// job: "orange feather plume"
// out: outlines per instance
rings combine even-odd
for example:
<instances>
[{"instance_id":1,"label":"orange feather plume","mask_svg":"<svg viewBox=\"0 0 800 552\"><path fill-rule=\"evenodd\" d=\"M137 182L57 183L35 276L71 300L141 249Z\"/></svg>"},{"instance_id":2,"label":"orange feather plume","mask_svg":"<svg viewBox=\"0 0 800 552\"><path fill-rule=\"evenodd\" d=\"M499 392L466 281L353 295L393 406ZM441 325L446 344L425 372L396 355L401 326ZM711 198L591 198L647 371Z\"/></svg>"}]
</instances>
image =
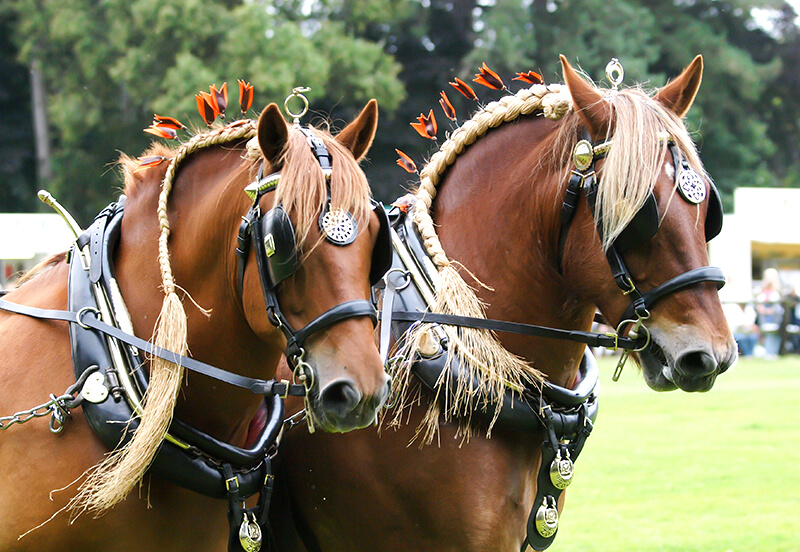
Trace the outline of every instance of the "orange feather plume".
<instances>
[{"instance_id":1,"label":"orange feather plume","mask_svg":"<svg viewBox=\"0 0 800 552\"><path fill-rule=\"evenodd\" d=\"M496 73L489 68L485 62L484 62L478 73L474 76L477 77L473 81L489 88L497 90L502 90L506 88L504 83L497 73Z\"/></svg>"}]
</instances>

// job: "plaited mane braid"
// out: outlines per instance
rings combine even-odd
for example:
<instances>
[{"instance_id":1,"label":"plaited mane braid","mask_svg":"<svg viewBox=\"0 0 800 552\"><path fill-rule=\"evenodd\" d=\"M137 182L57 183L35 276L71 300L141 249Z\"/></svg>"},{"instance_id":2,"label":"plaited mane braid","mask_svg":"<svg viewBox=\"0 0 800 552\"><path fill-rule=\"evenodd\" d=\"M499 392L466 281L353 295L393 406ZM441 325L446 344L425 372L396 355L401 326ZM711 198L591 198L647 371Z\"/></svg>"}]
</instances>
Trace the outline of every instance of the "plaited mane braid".
<instances>
[{"instance_id":1,"label":"plaited mane braid","mask_svg":"<svg viewBox=\"0 0 800 552\"><path fill-rule=\"evenodd\" d=\"M424 246L440 273L433 312L485 318L485 308L471 286L464 280L448 258L438 238L430 212L441 176L463 151L489 130L523 115L541 111L545 117L558 120L571 110L571 101L565 86L555 85L536 85L488 104L452 133L421 172L421 183L416 194L417 201L413 220L423 240ZM503 403L504 392L508 389L519 391L527 384L541 385L545 378L539 371L503 347L494 332L443 325L450 343L448 363L456 357L465 369L456 381L450 381L450 370L444 370L437 398L446 402L432 401L417 434L422 434L424 443L431 443L437 432L440 414L446 421L459 420L462 436L468 438L471 431L469 421L474 408L495 408L494 417L487 430L488 437ZM419 342L428 325L419 325L411 332L401 353L405 361L393 376L394 391L399 401L389 425L403 424L403 413L415 402L420 403L420 390L410 386L410 364ZM494 404L486 404L480 396L498 397ZM480 384L476 390L472 388L471 381L474 377Z\"/></svg>"},{"instance_id":2,"label":"plaited mane braid","mask_svg":"<svg viewBox=\"0 0 800 552\"><path fill-rule=\"evenodd\" d=\"M172 420L173 413L183 378L183 370L181 366L156 358L151 360L149 387L145 397L144 410L139 414L140 423L131 440L111 453L93 469L69 504L73 519L86 511L99 515L123 500L140 481L155 456ZM217 145L227 144L254 136L257 128L252 120L240 125L224 127L195 136L177 150L164 177L158 204L158 218L161 231L159 238L159 263L165 296L154 334L154 342L158 347L187 355L187 319L181 300L177 293L168 250L170 228L167 212L167 203L178 167L190 155L196 151Z\"/></svg>"}]
</instances>

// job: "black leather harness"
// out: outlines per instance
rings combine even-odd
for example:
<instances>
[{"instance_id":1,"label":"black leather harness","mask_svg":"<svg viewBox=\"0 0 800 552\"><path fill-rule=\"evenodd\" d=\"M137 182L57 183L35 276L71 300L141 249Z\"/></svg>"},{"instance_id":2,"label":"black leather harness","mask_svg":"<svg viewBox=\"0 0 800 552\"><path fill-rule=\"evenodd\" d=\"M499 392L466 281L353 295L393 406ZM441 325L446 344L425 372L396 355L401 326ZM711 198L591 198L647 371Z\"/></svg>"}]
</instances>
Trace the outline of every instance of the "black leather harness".
<instances>
[{"instance_id":1,"label":"black leather harness","mask_svg":"<svg viewBox=\"0 0 800 552\"><path fill-rule=\"evenodd\" d=\"M107 447L114 449L129 440L138 425L135 400L120 382L122 369L129 374L139 400L148 386L144 363L146 357L152 355L180 365L187 369L264 396L268 414L265 425L250 448L243 449L219 440L177 419L173 419L169 432L150 468L152 472L184 488L212 497L228 500L231 525L231 550L241 550L234 534L248 514L264 524L273 482L271 462L284 418L283 397L305 395L305 386L241 376L155 346L119 328L116 320L103 320L93 286L99 286L107 293L114 286L113 251L118 240L125 200L123 195L119 201L104 209L72 248L69 257L70 267L67 311L40 309L0 299L0 309L36 318L69 322L74 371L78 379L88 371L101 373L109 395L98 402L82 401L83 411L90 425ZM243 500L258 493L261 497L257 508L245 509ZM114 360L111 347L122 353L122 366ZM89 266L83 255L88 246Z\"/></svg>"},{"instance_id":2,"label":"black leather harness","mask_svg":"<svg viewBox=\"0 0 800 552\"><path fill-rule=\"evenodd\" d=\"M545 538L536 529L537 514L543 507L557 518L556 503L565 487L556 488L551 477L551 467L562 461L575 462L592 430L598 407L596 388L599 377L598 365L588 347L579 368L578 383L574 389L567 389L546 381L540 388L531 382L522 392L506 391L495 424L524 432L543 431L542 462L537 481L538 493L528 522L527 541L538 550L546 548L555 536L555 531ZM411 218L395 208L390 214L397 237L392 268L387 274L381 313L382 325L390 320L391 332L395 339L401 340L414 324L431 323L435 331L438 324L464 326L570 340L595 346L636 348L642 344L638 340L588 332L562 330L532 325L427 312L428 304L417 286L410 280L408 268L398 253L398 247L404 247L409 256L415 260L418 272L423 275L427 272L422 242ZM416 354L411 370L425 387L432 390L439 390L440 382L447 379L455 380L464 369L455 357L448 359L448 342L441 329L438 350L431 354ZM472 413L490 423L495 417L495 410L479 407ZM496 404L496 398L487 396L475 401L477 405ZM451 378L441 378L444 370L451 371ZM477 390L480 384L473 380L472 387Z\"/></svg>"}]
</instances>

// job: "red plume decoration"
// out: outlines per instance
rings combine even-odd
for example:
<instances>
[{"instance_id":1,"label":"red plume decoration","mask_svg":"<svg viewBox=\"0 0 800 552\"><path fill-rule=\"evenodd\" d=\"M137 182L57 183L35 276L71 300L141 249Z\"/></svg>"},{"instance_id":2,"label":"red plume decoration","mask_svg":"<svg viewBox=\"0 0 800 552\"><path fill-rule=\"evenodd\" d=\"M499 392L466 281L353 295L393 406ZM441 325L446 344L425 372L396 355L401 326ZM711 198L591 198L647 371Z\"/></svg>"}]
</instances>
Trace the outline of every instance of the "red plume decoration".
<instances>
[{"instance_id":1,"label":"red plume decoration","mask_svg":"<svg viewBox=\"0 0 800 552\"><path fill-rule=\"evenodd\" d=\"M454 82L448 83L455 88L463 95L469 99L477 101L478 100L477 96L473 90L470 86L460 79L456 77Z\"/></svg>"},{"instance_id":2,"label":"red plume decoration","mask_svg":"<svg viewBox=\"0 0 800 552\"><path fill-rule=\"evenodd\" d=\"M440 96L439 103L446 117L452 121L456 121L456 112L448 97L444 91L440 91Z\"/></svg>"},{"instance_id":3,"label":"red plume decoration","mask_svg":"<svg viewBox=\"0 0 800 552\"><path fill-rule=\"evenodd\" d=\"M227 107L228 99L227 88L227 84L225 81L218 91L215 84L210 86L210 96L212 101L212 105L216 113L223 118Z\"/></svg>"},{"instance_id":4,"label":"red plume decoration","mask_svg":"<svg viewBox=\"0 0 800 552\"><path fill-rule=\"evenodd\" d=\"M399 149L395 149L396 153L401 157L396 161L397 165L405 170L410 173L416 173L417 169L416 165L412 159L406 154Z\"/></svg>"},{"instance_id":5,"label":"red plume decoration","mask_svg":"<svg viewBox=\"0 0 800 552\"><path fill-rule=\"evenodd\" d=\"M502 90L506 88L504 83L497 73L496 73L489 68L485 62L484 62L478 73L475 76L474 82L495 90Z\"/></svg>"},{"instance_id":6,"label":"red plume decoration","mask_svg":"<svg viewBox=\"0 0 800 552\"><path fill-rule=\"evenodd\" d=\"M169 160L169 158L161 156L147 156L138 158L139 164L133 171L133 173L160 165L164 161Z\"/></svg>"},{"instance_id":7,"label":"red plume decoration","mask_svg":"<svg viewBox=\"0 0 800 552\"><path fill-rule=\"evenodd\" d=\"M544 83L542 75L533 71L529 71L525 73L517 72L517 76L511 80L517 80L526 82L530 84L542 84Z\"/></svg>"},{"instance_id":8,"label":"red plume decoration","mask_svg":"<svg viewBox=\"0 0 800 552\"><path fill-rule=\"evenodd\" d=\"M195 95L197 103L198 111L205 122L209 127L214 121L218 113L214 108L210 95L204 92Z\"/></svg>"},{"instance_id":9,"label":"red plume decoration","mask_svg":"<svg viewBox=\"0 0 800 552\"><path fill-rule=\"evenodd\" d=\"M144 129L144 132L146 132L165 139L177 139L177 134L176 130L170 127L165 127L152 125L149 127Z\"/></svg>"},{"instance_id":10,"label":"red plume decoration","mask_svg":"<svg viewBox=\"0 0 800 552\"><path fill-rule=\"evenodd\" d=\"M154 118L152 126L156 127L165 128L170 128L174 130L181 130L187 128L180 121L174 118L170 117L162 116L154 114Z\"/></svg>"},{"instance_id":11,"label":"red plume decoration","mask_svg":"<svg viewBox=\"0 0 800 552\"><path fill-rule=\"evenodd\" d=\"M418 118L418 123L410 123L413 128L422 136L435 141L438 128L432 108L426 118L422 113Z\"/></svg>"},{"instance_id":12,"label":"red plume decoration","mask_svg":"<svg viewBox=\"0 0 800 552\"><path fill-rule=\"evenodd\" d=\"M238 79L239 90L240 104L241 111L244 115L250 108L253 102L253 85L241 79Z\"/></svg>"}]
</instances>

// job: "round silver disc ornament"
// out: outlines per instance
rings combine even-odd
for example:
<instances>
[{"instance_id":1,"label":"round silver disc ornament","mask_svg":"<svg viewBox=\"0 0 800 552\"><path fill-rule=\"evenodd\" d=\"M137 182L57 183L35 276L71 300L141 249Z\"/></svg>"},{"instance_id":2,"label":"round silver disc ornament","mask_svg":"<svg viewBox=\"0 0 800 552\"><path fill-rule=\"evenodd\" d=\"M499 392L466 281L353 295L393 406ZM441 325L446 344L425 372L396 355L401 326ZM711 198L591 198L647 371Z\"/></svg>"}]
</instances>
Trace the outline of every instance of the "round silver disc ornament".
<instances>
[{"instance_id":1,"label":"round silver disc ornament","mask_svg":"<svg viewBox=\"0 0 800 552\"><path fill-rule=\"evenodd\" d=\"M548 495L544 499L542 504L537 511L535 519L535 524L537 532L544 538L548 538L555 534L558 528L559 520L559 516L555 499Z\"/></svg>"},{"instance_id":2,"label":"round silver disc ornament","mask_svg":"<svg viewBox=\"0 0 800 552\"><path fill-rule=\"evenodd\" d=\"M566 457L562 457L559 450L556 457L553 461L550 468L550 475L551 481L556 488L562 490L567 488L572 481L574 470L574 465L567 450Z\"/></svg>"},{"instance_id":3,"label":"round silver disc ornament","mask_svg":"<svg viewBox=\"0 0 800 552\"><path fill-rule=\"evenodd\" d=\"M707 191L704 183L696 171L688 167L681 167L678 179L678 189L683 198L694 204L700 204L706 199Z\"/></svg>"},{"instance_id":4,"label":"round silver disc ornament","mask_svg":"<svg viewBox=\"0 0 800 552\"><path fill-rule=\"evenodd\" d=\"M327 240L336 245L344 246L350 244L356 239L358 232L358 225L352 214L346 211L339 209L330 210L329 208L320 218L320 230Z\"/></svg>"}]
</instances>

